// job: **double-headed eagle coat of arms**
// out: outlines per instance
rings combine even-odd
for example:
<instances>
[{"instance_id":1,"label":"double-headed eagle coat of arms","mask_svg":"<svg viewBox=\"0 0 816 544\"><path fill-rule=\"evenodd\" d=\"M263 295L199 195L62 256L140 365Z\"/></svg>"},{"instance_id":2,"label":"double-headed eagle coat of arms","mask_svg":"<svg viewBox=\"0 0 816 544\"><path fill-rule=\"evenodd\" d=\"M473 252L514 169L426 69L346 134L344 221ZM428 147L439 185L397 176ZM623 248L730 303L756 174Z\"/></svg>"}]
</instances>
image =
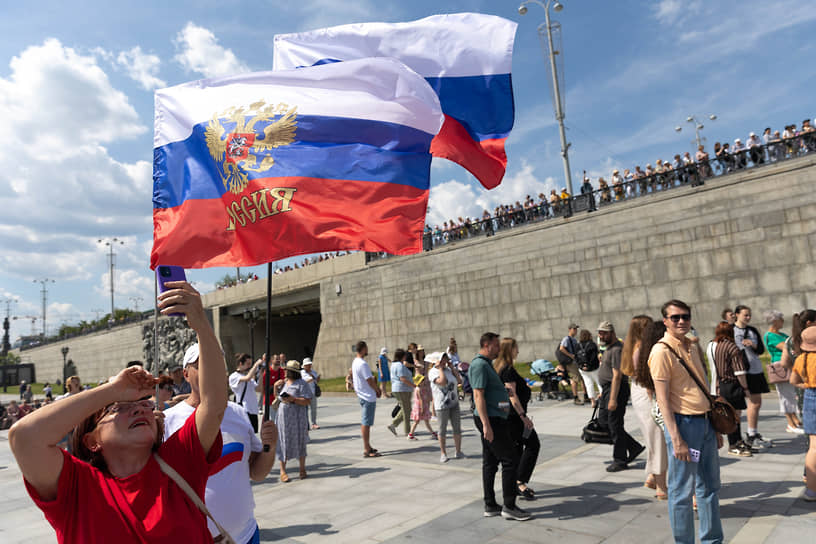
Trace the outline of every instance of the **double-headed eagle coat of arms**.
<instances>
[{"instance_id":1,"label":"double-headed eagle coat of arms","mask_svg":"<svg viewBox=\"0 0 816 544\"><path fill-rule=\"evenodd\" d=\"M292 108L285 104L267 104L263 101L258 101L246 107L240 106L229 108L220 114L214 114L205 131L205 139L210 154L218 166L225 189L234 194L239 194L249 184L248 172L262 172L270 169L275 161L271 154L273 149L290 144L294 141L297 124L296 106Z\"/></svg>"}]
</instances>

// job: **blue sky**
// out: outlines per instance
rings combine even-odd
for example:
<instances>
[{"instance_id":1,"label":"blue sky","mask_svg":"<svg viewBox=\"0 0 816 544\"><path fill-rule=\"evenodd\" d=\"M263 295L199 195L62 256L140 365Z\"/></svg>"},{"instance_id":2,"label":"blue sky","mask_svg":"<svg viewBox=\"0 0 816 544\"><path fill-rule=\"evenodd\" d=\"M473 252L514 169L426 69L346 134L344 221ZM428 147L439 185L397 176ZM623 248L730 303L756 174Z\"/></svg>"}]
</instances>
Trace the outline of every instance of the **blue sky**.
<instances>
[{"instance_id":1,"label":"blue sky","mask_svg":"<svg viewBox=\"0 0 816 544\"><path fill-rule=\"evenodd\" d=\"M487 192L457 164L434 159L429 223L480 213L483 209L563 185L563 172L549 89L549 74L536 31L545 11L534 5L524 17L517 15L518 1L486 0L387 2L368 0L301 0L297 2L189 1L124 3L87 1L4 3L0 27L0 105L0 210L0 300L14 299L12 337L30 332L30 316L41 316L40 285L32 280L49 278L48 329L109 311L108 272L105 250L96 240L114 236L126 241L117 251L116 307L151 306L154 281L147 262L152 240L151 203L153 89L204 77L271 68L273 35L353 22L411 20L438 13L473 11L499 15L519 22L513 62L516 124L507 146L509 162L506 179L498 189ZM566 123L574 181L585 169L593 177L690 150L693 132L685 117L718 115L704 130L708 145L791 123L815 116L813 59L816 47L812 34L816 9L802 0L756 1L655 0L649 1L563 0L564 10L553 17L562 24L565 73ZM228 269L188 272L199 289L206 292Z\"/></svg>"}]
</instances>

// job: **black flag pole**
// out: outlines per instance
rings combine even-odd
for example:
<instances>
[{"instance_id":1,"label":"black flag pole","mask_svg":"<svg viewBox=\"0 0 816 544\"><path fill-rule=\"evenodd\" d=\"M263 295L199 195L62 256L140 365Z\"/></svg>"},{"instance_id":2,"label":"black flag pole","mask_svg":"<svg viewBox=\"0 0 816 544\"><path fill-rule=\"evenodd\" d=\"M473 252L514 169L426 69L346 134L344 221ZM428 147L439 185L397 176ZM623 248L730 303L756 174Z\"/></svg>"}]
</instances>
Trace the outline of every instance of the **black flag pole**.
<instances>
[{"instance_id":1,"label":"black flag pole","mask_svg":"<svg viewBox=\"0 0 816 544\"><path fill-rule=\"evenodd\" d=\"M271 299L272 277L273 270L271 261L269 264L268 262L267 279L266 331L264 362L265 375L264 382L264 389L265 393L264 398L264 420L270 420L270 368L269 363L271 355Z\"/></svg>"}]
</instances>

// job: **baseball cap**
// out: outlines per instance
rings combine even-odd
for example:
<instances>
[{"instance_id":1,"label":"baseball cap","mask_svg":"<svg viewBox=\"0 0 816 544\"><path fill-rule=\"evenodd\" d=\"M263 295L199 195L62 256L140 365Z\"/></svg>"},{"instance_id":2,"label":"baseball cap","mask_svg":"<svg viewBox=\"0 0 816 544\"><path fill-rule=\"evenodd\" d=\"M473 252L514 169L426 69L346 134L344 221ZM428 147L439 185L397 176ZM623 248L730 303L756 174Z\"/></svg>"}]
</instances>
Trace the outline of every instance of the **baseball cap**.
<instances>
[{"instance_id":1,"label":"baseball cap","mask_svg":"<svg viewBox=\"0 0 816 544\"><path fill-rule=\"evenodd\" d=\"M435 365L441 360L443 355L447 355L444 352L439 351L433 352L425 356L425 362Z\"/></svg>"},{"instance_id":2,"label":"baseball cap","mask_svg":"<svg viewBox=\"0 0 816 544\"><path fill-rule=\"evenodd\" d=\"M199 345L200 344L196 343L187 348L183 358L183 369L190 364L197 362L199 358Z\"/></svg>"},{"instance_id":3,"label":"baseball cap","mask_svg":"<svg viewBox=\"0 0 816 544\"><path fill-rule=\"evenodd\" d=\"M608 321L602 321L598 326L597 331L611 332L613 329L612 324Z\"/></svg>"},{"instance_id":4,"label":"baseball cap","mask_svg":"<svg viewBox=\"0 0 816 544\"><path fill-rule=\"evenodd\" d=\"M568 327L568 329L577 329L581 327L577 324L573 322Z\"/></svg>"}]
</instances>

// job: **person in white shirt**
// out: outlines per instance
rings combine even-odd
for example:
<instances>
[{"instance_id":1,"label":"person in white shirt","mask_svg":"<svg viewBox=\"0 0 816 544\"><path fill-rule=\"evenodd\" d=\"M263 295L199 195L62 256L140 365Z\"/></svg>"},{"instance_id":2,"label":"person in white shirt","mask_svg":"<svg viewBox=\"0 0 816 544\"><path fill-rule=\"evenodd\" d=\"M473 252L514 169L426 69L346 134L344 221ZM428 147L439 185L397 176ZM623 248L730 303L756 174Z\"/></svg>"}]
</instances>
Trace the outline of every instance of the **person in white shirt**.
<instances>
[{"instance_id":1,"label":"person in white shirt","mask_svg":"<svg viewBox=\"0 0 816 544\"><path fill-rule=\"evenodd\" d=\"M260 532L254 516L255 503L250 481L260 482L266 478L275 462L275 454L278 432L274 421L264 421L261 426L260 441L251 426L244 407L229 401L220 426L222 441L221 458L212 466L205 492L205 504L212 514L233 538L239 544L259 542ZM194 414L201 401L198 369L199 345L195 344L185 352L183 368L184 375L191 387L191 393L187 399L164 412L165 441L184 425L187 419ZM213 537L220 533L211 520L207 523Z\"/></svg>"},{"instance_id":2,"label":"person in white shirt","mask_svg":"<svg viewBox=\"0 0 816 544\"><path fill-rule=\"evenodd\" d=\"M743 168L747 165L746 153L747 149L742 143L740 139L736 138L731 152L734 157L735 161L735 165L736 169Z\"/></svg>"},{"instance_id":3,"label":"person in white shirt","mask_svg":"<svg viewBox=\"0 0 816 544\"><path fill-rule=\"evenodd\" d=\"M425 360L435 366L430 369L427 378L430 382L433 396L433 400L439 420L440 429L438 437L441 453L440 462L445 464L449 459L446 452L446 432L448 421L452 425L456 459L464 457L461 450L461 418L457 388L462 379L455 375L450 366L448 353L444 352L435 352L428 355Z\"/></svg>"},{"instance_id":4,"label":"person in white shirt","mask_svg":"<svg viewBox=\"0 0 816 544\"><path fill-rule=\"evenodd\" d=\"M764 163L764 152L762 148L762 143L759 137L753 132L751 132L746 143L752 163L756 165Z\"/></svg>"},{"instance_id":5,"label":"person in white shirt","mask_svg":"<svg viewBox=\"0 0 816 544\"><path fill-rule=\"evenodd\" d=\"M307 357L303 359L302 364L301 377L310 387L312 395L310 405L311 429L315 430L320 428L316 421L317 409L317 399L316 392L318 383L320 379L320 374L313 370L313 361Z\"/></svg>"},{"instance_id":6,"label":"person in white shirt","mask_svg":"<svg viewBox=\"0 0 816 544\"><path fill-rule=\"evenodd\" d=\"M262 385L257 382L255 378L258 368L263 362L263 358L259 359L252 366L251 355L244 353L240 353L236 355L237 368L229 377L229 385L235 396L236 403L241 405L245 410L254 431L258 432L258 416L259 410L257 392L262 391Z\"/></svg>"},{"instance_id":7,"label":"person in white shirt","mask_svg":"<svg viewBox=\"0 0 816 544\"><path fill-rule=\"evenodd\" d=\"M374 421L377 399L381 394L370 368L364 358L369 354L366 342L361 340L355 346L356 356L352 365L352 375L353 385L361 406L361 433L364 445L364 457L378 457L382 455L377 450L371 447L370 440L370 429Z\"/></svg>"}]
</instances>

